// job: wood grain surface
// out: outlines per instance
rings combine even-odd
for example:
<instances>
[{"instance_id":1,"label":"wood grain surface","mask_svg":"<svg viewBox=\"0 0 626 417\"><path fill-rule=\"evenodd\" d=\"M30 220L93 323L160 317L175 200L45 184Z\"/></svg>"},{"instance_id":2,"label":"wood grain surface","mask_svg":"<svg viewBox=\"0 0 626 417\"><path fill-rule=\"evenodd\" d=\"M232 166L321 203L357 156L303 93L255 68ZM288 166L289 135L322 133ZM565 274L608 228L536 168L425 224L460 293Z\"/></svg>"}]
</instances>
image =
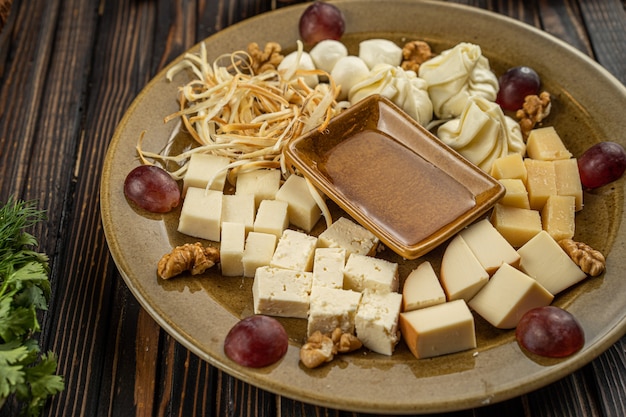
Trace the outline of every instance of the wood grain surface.
<instances>
[{"instance_id":1,"label":"wood grain surface","mask_svg":"<svg viewBox=\"0 0 626 417\"><path fill-rule=\"evenodd\" d=\"M48 416L366 416L313 406L265 392L229 376L196 357L161 330L131 295L111 259L102 229L98 196L101 169L107 147L115 128L134 97L163 66L198 41L234 23L263 12L286 6L292 1L267 0L15 0L0 37L0 202L12 195L38 201L38 206L47 211L48 219L33 230L40 242L40 249L51 255L53 294L48 312L42 315L41 345L59 355L59 371L66 379L66 390L51 400L43 413ZM459 2L505 14L547 31L595 59L622 82L626 84L626 2L617 0L484 0ZM450 417L489 416L626 416L626 339L621 340L590 364L562 380L524 396L482 408L445 414ZM12 401L0 410L1 417L17 416L17 405Z\"/></svg>"}]
</instances>

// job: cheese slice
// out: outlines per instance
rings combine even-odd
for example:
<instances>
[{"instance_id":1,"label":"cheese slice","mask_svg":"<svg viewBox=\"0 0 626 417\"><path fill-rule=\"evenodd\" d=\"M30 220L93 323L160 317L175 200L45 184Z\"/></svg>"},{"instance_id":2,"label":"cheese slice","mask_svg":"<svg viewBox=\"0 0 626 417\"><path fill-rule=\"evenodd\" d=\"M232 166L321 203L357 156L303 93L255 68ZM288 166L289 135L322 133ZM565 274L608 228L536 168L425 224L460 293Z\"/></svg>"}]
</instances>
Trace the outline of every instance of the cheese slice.
<instances>
[{"instance_id":1,"label":"cheese slice","mask_svg":"<svg viewBox=\"0 0 626 417\"><path fill-rule=\"evenodd\" d=\"M461 299L408 312L400 313L399 321L403 339L416 358L428 358L476 348L476 340L474 318L465 301Z\"/></svg>"},{"instance_id":2,"label":"cheese slice","mask_svg":"<svg viewBox=\"0 0 626 417\"><path fill-rule=\"evenodd\" d=\"M495 228L488 219L483 219L471 225L459 233L472 251L485 270L491 275L504 263L517 266L519 262L519 255L511 245Z\"/></svg>"},{"instance_id":3,"label":"cheese slice","mask_svg":"<svg viewBox=\"0 0 626 417\"><path fill-rule=\"evenodd\" d=\"M324 334L333 332L336 328L340 328L342 332L354 334L355 330L355 319L357 310L362 294L359 292L337 288L323 287L313 285L311 291L309 313L307 323L307 333L309 336L313 333L318 330Z\"/></svg>"},{"instance_id":4,"label":"cheese slice","mask_svg":"<svg viewBox=\"0 0 626 417\"><path fill-rule=\"evenodd\" d=\"M430 262L424 261L408 275L404 283L402 292L403 300L402 311L409 311L434 305L446 302L446 296L439 280Z\"/></svg>"},{"instance_id":5,"label":"cheese slice","mask_svg":"<svg viewBox=\"0 0 626 417\"><path fill-rule=\"evenodd\" d=\"M522 316L531 309L549 305L553 299L553 295L532 278L508 264L504 264L491 278L490 280L473 299L469 301L469 306L481 316L495 327L502 329L510 329L516 327Z\"/></svg>"},{"instance_id":6,"label":"cheese slice","mask_svg":"<svg viewBox=\"0 0 626 417\"><path fill-rule=\"evenodd\" d=\"M400 313L402 300L402 295L396 292L379 292L374 290L366 289L363 293L359 304L355 318L355 327L356 335L366 348L378 353L385 355L391 355L400 339L400 333L398 323L398 318Z\"/></svg>"},{"instance_id":7,"label":"cheese slice","mask_svg":"<svg viewBox=\"0 0 626 417\"><path fill-rule=\"evenodd\" d=\"M269 267L258 267L255 273L252 289L254 310L254 314L263 314L282 317L307 318L310 303L309 299L311 290L312 276L310 272L295 271Z\"/></svg>"},{"instance_id":8,"label":"cheese slice","mask_svg":"<svg viewBox=\"0 0 626 417\"><path fill-rule=\"evenodd\" d=\"M486 284L489 278L489 274L477 258L462 236L458 234L451 240L446 248L442 257L440 276L442 285L447 297L448 301L460 299L469 300Z\"/></svg>"},{"instance_id":9,"label":"cheese slice","mask_svg":"<svg viewBox=\"0 0 626 417\"><path fill-rule=\"evenodd\" d=\"M552 237L546 231L542 231L518 250L521 257L520 264L520 269L531 277L536 280L551 293L555 295L562 291L586 278L586 274L579 268Z\"/></svg>"}]
</instances>

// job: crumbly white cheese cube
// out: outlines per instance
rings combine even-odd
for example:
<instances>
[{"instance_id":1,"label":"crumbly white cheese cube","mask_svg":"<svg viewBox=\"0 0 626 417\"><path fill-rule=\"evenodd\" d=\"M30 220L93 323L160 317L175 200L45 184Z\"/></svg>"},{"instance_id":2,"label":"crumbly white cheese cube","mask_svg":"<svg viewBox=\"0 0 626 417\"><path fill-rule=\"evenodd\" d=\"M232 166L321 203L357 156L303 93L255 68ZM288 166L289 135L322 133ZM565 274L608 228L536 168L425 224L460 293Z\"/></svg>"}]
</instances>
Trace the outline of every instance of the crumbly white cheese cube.
<instances>
[{"instance_id":1,"label":"crumbly white cheese cube","mask_svg":"<svg viewBox=\"0 0 626 417\"><path fill-rule=\"evenodd\" d=\"M219 191L190 187L183 202L179 219L178 231L184 234L191 236L218 242L220 242L221 220L223 193Z\"/></svg>"},{"instance_id":2,"label":"crumbly white cheese cube","mask_svg":"<svg viewBox=\"0 0 626 417\"><path fill-rule=\"evenodd\" d=\"M485 270L491 275L504 263L516 266L519 264L519 255L512 246L497 230L488 219L483 219L471 225L459 233L470 248Z\"/></svg>"},{"instance_id":3,"label":"crumbly white cheese cube","mask_svg":"<svg viewBox=\"0 0 626 417\"><path fill-rule=\"evenodd\" d=\"M183 195L186 195L188 187L193 187L205 189L208 188L212 190L223 191L227 172L226 168L230 163L230 159L226 157L209 154L194 153L191 156L187 165L187 170L183 179Z\"/></svg>"},{"instance_id":4,"label":"crumbly white cheese cube","mask_svg":"<svg viewBox=\"0 0 626 417\"><path fill-rule=\"evenodd\" d=\"M255 202L253 194L225 194L223 198L222 215L222 222L244 223L246 229L246 233L253 230L256 208Z\"/></svg>"},{"instance_id":5,"label":"crumbly white cheese cube","mask_svg":"<svg viewBox=\"0 0 626 417\"><path fill-rule=\"evenodd\" d=\"M344 217L340 217L318 236L318 247L336 247L346 249L346 258L351 254L370 255L374 255L379 241L377 237L367 229L356 223Z\"/></svg>"},{"instance_id":6,"label":"crumbly white cheese cube","mask_svg":"<svg viewBox=\"0 0 626 417\"><path fill-rule=\"evenodd\" d=\"M269 266L280 268L311 272L313 267L314 254L317 242L317 238L298 231L287 229L282 233Z\"/></svg>"},{"instance_id":7,"label":"crumbly white cheese cube","mask_svg":"<svg viewBox=\"0 0 626 417\"><path fill-rule=\"evenodd\" d=\"M399 284L398 269L398 264L379 258L375 258L370 256L355 254L351 254L348 259L344 268L344 288L359 291L370 289L385 292L397 292Z\"/></svg>"},{"instance_id":8,"label":"crumbly white cheese cube","mask_svg":"<svg viewBox=\"0 0 626 417\"><path fill-rule=\"evenodd\" d=\"M242 260L245 277L252 277L255 275L256 269L262 266L268 266L275 250L277 239L275 235L271 234L254 232L250 232L247 236Z\"/></svg>"},{"instance_id":9,"label":"crumbly white cheese cube","mask_svg":"<svg viewBox=\"0 0 626 417\"><path fill-rule=\"evenodd\" d=\"M222 222L220 253L220 262L222 275L227 276L243 276L244 270L242 261L245 244L246 231L244 223Z\"/></svg>"},{"instance_id":10,"label":"crumbly white cheese cube","mask_svg":"<svg viewBox=\"0 0 626 417\"><path fill-rule=\"evenodd\" d=\"M554 297L535 280L519 270L507 264L503 264L485 286L468 303L472 309L495 327L502 329L514 329L523 315L533 308L546 306L550 304Z\"/></svg>"},{"instance_id":11,"label":"crumbly white cheese cube","mask_svg":"<svg viewBox=\"0 0 626 417\"><path fill-rule=\"evenodd\" d=\"M279 188L280 188L281 174L280 170L276 169L259 169L238 174L236 184L236 194L253 194L255 197L255 202L257 208L262 200L273 200Z\"/></svg>"},{"instance_id":12,"label":"crumbly white cheese cube","mask_svg":"<svg viewBox=\"0 0 626 417\"><path fill-rule=\"evenodd\" d=\"M440 274L441 282L447 297L448 301L459 299L469 300L486 284L489 279L489 274L482 265L464 240L460 234L451 239L442 257Z\"/></svg>"},{"instance_id":13,"label":"crumbly white cheese cube","mask_svg":"<svg viewBox=\"0 0 626 417\"><path fill-rule=\"evenodd\" d=\"M536 280L552 294L555 295L573 285L586 278L586 274L579 268L552 237L546 231L542 231L517 250L521 257L520 264L520 269L531 277Z\"/></svg>"},{"instance_id":14,"label":"crumbly white cheese cube","mask_svg":"<svg viewBox=\"0 0 626 417\"><path fill-rule=\"evenodd\" d=\"M313 333L318 330L324 334L330 333L339 327L344 333L355 333L355 318L357 310L361 297L361 293L355 291L336 288L322 287L312 285L310 297L310 305L307 326L307 332L309 336Z\"/></svg>"},{"instance_id":15,"label":"crumbly white cheese cube","mask_svg":"<svg viewBox=\"0 0 626 417\"><path fill-rule=\"evenodd\" d=\"M398 325L398 320L401 308L402 299L402 295L396 292L380 292L367 289L362 293L361 300L355 318L355 327L356 335L365 347L375 352L386 355L391 355L400 339L400 333Z\"/></svg>"},{"instance_id":16,"label":"crumbly white cheese cube","mask_svg":"<svg viewBox=\"0 0 626 417\"><path fill-rule=\"evenodd\" d=\"M260 203L255 219L253 229L256 232L273 234L278 238L280 238L283 232L289 225L288 216L288 205L286 202L275 200L263 200Z\"/></svg>"},{"instance_id":17,"label":"crumbly white cheese cube","mask_svg":"<svg viewBox=\"0 0 626 417\"><path fill-rule=\"evenodd\" d=\"M344 248L318 248L315 249L313 268L313 286L320 286L334 288L343 288L343 271L345 264L346 257Z\"/></svg>"},{"instance_id":18,"label":"crumbly white cheese cube","mask_svg":"<svg viewBox=\"0 0 626 417\"><path fill-rule=\"evenodd\" d=\"M275 199L287 202L289 206L288 207L289 222L294 226L302 229L307 232L310 232L321 217L321 210L312 196L305 178L297 175L291 175L284 183L276 193Z\"/></svg>"},{"instance_id":19,"label":"crumbly white cheese cube","mask_svg":"<svg viewBox=\"0 0 626 417\"><path fill-rule=\"evenodd\" d=\"M420 309L401 313L399 320L403 339L416 358L428 358L462 351L475 348L476 344L474 317L464 300L456 300Z\"/></svg>"},{"instance_id":20,"label":"crumbly white cheese cube","mask_svg":"<svg viewBox=\"0 0 626 417\"><path fill-rule=\"evenodd\" d=\"M257 268L255 275L252 289L254 310L255 314L264 314L273 316L303 318L307 318L309 307L309 301L312 279L312 273L308 272L288 270L278 268L274 268L265 266Z\"/></svg>"},{"instance_id":21,"label":"crumbly white cheese cube","mask_svg":"<svg viewBox=\"0 0 626 417\"><path fill-rule=\"evenodd\" d=\"M409 273L404 283L402 292L403 300L402 311L409 311L434 305L446 302L446 296L439 280L430 262L425 260L416 268Z\"/></svg>"}]
</instances>

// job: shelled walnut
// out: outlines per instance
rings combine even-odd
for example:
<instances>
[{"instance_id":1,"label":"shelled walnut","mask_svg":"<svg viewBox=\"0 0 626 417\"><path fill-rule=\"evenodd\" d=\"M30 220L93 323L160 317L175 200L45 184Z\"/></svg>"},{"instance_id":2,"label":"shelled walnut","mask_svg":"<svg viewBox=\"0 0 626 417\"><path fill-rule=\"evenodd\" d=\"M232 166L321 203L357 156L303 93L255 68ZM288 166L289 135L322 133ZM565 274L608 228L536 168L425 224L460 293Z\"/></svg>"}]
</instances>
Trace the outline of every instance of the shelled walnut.
<instances>
[{"instance_id":1,"label":"shelled walnut","mask_svg":"<svg viewBox=\"0 0 626 417\"><path fill-rule=\"evenodd\" d=\"M584 243L575 241L571 239L563 239L558 242L559 244L575 263L580 267L582 271L591 276L596 276L601 274L605 269L605 258L603 254Z\"/></svg>"},{"instance_id":2,"label":"shelled walnut","mask_svg":"<svg viewBox=\"0 0 626 417\"><path fill-rule=\"evenodd\" d=\"M402 50L403 60L400 66L405 70L411 70L417 73L421 64L435 56L432 51L430 45L424 41L416 40L405 44Z\"/></svg>"},{"instance_id":3,"label":"shelled walnut","mask_svg":"<svg viewBox=\"0 0 626 417\"><path fill-rule=\"evenodd\" d=\"M336 354L341 353L349 353L362 347L362 344L356 336L350 333L344 332L338 327L330 334L324 334L319 331L314 332L307 340L300 350L300 359L304 366L308 368L315 368L333 360Z\"/></svg>"},{"instance_id":4,"label":"shelled walnut","mask_svg":"<svg viewBox=\"0 0 626 417\"><path fill-rule=\"evenodd\" d=\"M521 131L525 140L533 128L550 114L551 106L551 98L549 93L544 91L537 95L532 95L526 96L522 109L517 110L516 116L519 121Z\"/></svg>"},{"instance_id":5,"label":"shelled walnut","mask_svg":"<svg viewBox=\"0 0 626 417\"><path fill-rule=\"evenodd\" d=\"M158 275L165 280L176 276L186 271L190 271L192 275L200 275L220 261L220 256L219 249L210 246L205 247L199 242L192 244L188 243L174 248L171 252L163 256L158 263L157 270Z\"/></svg>"},{"instance_id":6,"label":"shelled walnut","mask_svg":"<svg viewBox=\"0 0 626 417\"><path fill-rule=\"evenodd\" d=\"M282 61L284 57L281 53L281 46L275 42L268 42L262 51L260 47L256 42L253 42L248 45L247 49L251 59L251 67L254 73L255 74L259 74L269 70L275 70Z\"/></svg>"}]
</instances>

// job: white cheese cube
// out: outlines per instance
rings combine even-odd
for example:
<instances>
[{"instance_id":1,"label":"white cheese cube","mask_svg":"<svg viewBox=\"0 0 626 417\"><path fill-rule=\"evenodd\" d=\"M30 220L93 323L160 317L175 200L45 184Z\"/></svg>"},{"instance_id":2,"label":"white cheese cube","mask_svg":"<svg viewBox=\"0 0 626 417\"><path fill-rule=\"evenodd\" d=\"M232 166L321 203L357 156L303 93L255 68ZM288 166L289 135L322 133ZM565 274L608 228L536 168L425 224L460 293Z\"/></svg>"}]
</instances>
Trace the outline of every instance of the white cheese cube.
<instances>
[{"instance_id":1,"label":"white cheese cube","mask_svg":"<svg viewBox=\"0 0 626 417\"><path fill-rule=\"evenodd\" d=\"M515 328L523 315L533 308L546 306L550 304L554 297L534 279L508 264L504 264L491 278L481 291L468 303L470 307L496 328L505 329Z\"/></svg>"},{"instance_id":2,"label":"white cheese cube","mask_svg":"<svg viewBox=\"0 0 626 417\"><path fill-rule=\"evenodd\" d=\"M317 287L313 285L311 290L310 299L310 305L307 326L307 333L309 336L313 333L318 330L324 334L330 333L339 327L344 333L355 333L355 318L360 299L361 299L361 293L349 290L345 290L337 288L321 287Z\"/></svg>"},{"instance_id":3,"label":"white cheese cube","mask_svg":"<svg viewBox=\"0 0 626 417\"><path fill-rule=\"evenodd\" d=\"M287 229L282 233L269 266L280 268L311 272L313 267L314 254L317 242L317 238L295 230Z\"/></svg>"},{"instance_id":4,"label":"white cheese cube","mask_svg":"<svg viewBox=\"0 0 626 417\"><path fill-rule=\"evenodd\" d=\"M520 264L520 269L536 280L552 294L555 295L573 285L586 278L586 274L579 268L552 237L546 231L542 231L517 250L521 257Z\"/></svg>"},{"instance_id":5,"label":"white cheese cube","mask_svg":"<svg viewBox=\"0 0 626 417\"><path fill-rule=\"evenodd\" d=\"M242 260L245 277L252 277L255 275L256 269L262 266L268 266L275 250L277 239L275 235L271 234L254 232L250 232L247 236Z\"/></svg>"},{"instance_id":6,"label":"white cheese cube","mask_svg":"<svg viewBox=\"0 0 626 417\"><path fill-rule=\"evenodd\" d=\"M396 292L380 292L367 289L363 292L359 306L355 318L355 327L356 335L365 347L375 352L386 355L391 355L400 339L400 333L398 325L398 318L400 313L402 300L402 295Z\"/></svg>"},{"instance_id":7,"label":"white cheese cube","mask_svg":"<svg viewBox=\"0 0 626 417\"><path fill-rule=\"evenodd\" d=\"M281 176L280 170L276 169L259 169L238 174L236 184L236 194L253 194L255 197L255 202L257 208L262 200L273 200L280 186Z\"/></svg>"},{"instance_id":8,"label":"white cheese cube","mask_svg":"<svg viewBox=\"0 0 626 417\"><path fill-rule=\"evenodd\" d=\"M178 232L191 236L218 242L220 241L221 219L223 195L221 191L209 190L191 187L188 190L182 206L178 227Z\"/></svg>"},{"instance_id":9,"label":"white cheese cube","mask_svg":"<svg viewBox=\"0 0 626 417\"><path fill-rule=\"evenodd\" d=\"M312 273L274 268L265 266L257 268L255 275L252 289L254 310L254 314L264 314L273 316L303 318L307 318L312 279Z\"/></svg>"},{"instance_id":10,"label":"white cheese cube","mask_svg":"<svg viewBox=\"0 0 626 417\"><path fill-rule=\"evenodd\" d=\"M410 350L416 358L429 358L476 348L476 341L474 319L472 314L464 300L456 300L425 308L401 313L399 321L403 338Z\"/></svg>"},{"instance_id":11,"label":"white cheese cube","mask_svg":"<svg viewBox=\"0 0 626 417\"><path fill-rule=\"evenodd\" d=\"M336 247L346 249L346 259L351 254L370 255L374 255L379 241L377 237L367 229L343 216L335 221L325 230L318 236L318 247Z\"/></svg>"},{"instance_id":12,"label":"white cheese cube","mask_svg":"<svg viewBox=\"0 0 626 417\"><path fill-rule=\"evenodd\" d=\"M256 232L273 234L278 238L280 238L283 232L288 226L288 205L286 202L275 200L261 200L254 222L253 229Z\"/></svg>"},{"instance_id":13,"label":"white cheese cube","mask_svg":"<svg viewBox=\"0 0 626 417\"><path fill-rule=\"evenodd\" d=\"M343 271L345 264L346 257L344 248L318 248L315 249L313 268L313 286L320 286L334 288L343 288Z\"/></svg>"},{"instance_id":14,"label":"white cheese cube","mask_svg":"<svg viewBox=\"0 0 626 417\"><path fill-rule=\"evenodd\" d=\"M312 196L305 178L295 175L291 175L284 183L276 193L275 199L287 202L289 206L288 207L289 222L294 226L302 229L307 232L310 232L321 217L321 210Z\"/></svg>"},{"instance_id":15,"label":"white cheese cube","mask_svg":"<svg viewBox=\"0 0 626 417\"><path fill-rule=\"evenodd\" d=\"M445 250L442 258L440 275L442 285L449 301L460 299L468 301L485 285L489 279L489 275L467 244L461 235L456 235L449 243Z\"/></svg>"},{"instance_id":16,"label":"white cheese cube","mask_svg":"<svg viewBox=\"0 0 626 417\"><path fill-rule=\"evenodd\" d=\"M222 215L222 222L244 223L247 233L253 230L256 208L255 202L253 194L234 194L236 195L225 194L223 198Z\"/></svg>"},{"instance_id":17,"label":"white cheese cube","mask_svg":"<svg viewBox=\"0 0 626 417\"><path fill-rule=\"evenodd\" d=\"M439 280L430 262L424 261L408 275L404 283L402 292L403 300L402 311L410 311L446 302L446 296Z\"/></svg>"},{"instance_id":18,"label":"white cheese cube","mask_svg":"<svg viewBox=\"0 0 626 417\"><path fill-rule=\"evenodd\" d=\"M520 256L513 247L497 230L488 219L484 219L471 225L459 233L463 238L485 270L491 275L503 264L506 263L516 267L519 263Z\"/></svg>"},{"instance_id":19,"label":"white cheese cube","mask_svg":"<svg viewBox=\"0 0 626 417\"><path fill-rule=\"evenodd\" d=\"M344 269L344 288L359 291L370 289L385 292L396 292L399 286L398 271L398 264L382 259L364 255L354 254L349 256Z\"/></svg>"},{"instance_id":20,"label":"white cheese cube","mask_svg":"<svg viewBox=\"0 0 626 417\"><path fill-rule=\"evenodd\" d=\"M242 261L245 244L246 231L244 223L222 222L220 253L220 262L222 275L227 276L243 276L244 270Z\"/></svg>"},{"instance_id":21,"label":"white cheese cube","mask_svg":"<svg viewBox=\"0 0 626 417\"><path fill-rule=\"evenodd\" d=\"M183 179L183 195L186 195L188 187L194 187L204 189L208 188L212 190L223 191L227 173L226 167L230 164L230 159L226 157L209 154L194 153L191 156L187 165L187 170Z\"/></svg>"}]
</instances>

